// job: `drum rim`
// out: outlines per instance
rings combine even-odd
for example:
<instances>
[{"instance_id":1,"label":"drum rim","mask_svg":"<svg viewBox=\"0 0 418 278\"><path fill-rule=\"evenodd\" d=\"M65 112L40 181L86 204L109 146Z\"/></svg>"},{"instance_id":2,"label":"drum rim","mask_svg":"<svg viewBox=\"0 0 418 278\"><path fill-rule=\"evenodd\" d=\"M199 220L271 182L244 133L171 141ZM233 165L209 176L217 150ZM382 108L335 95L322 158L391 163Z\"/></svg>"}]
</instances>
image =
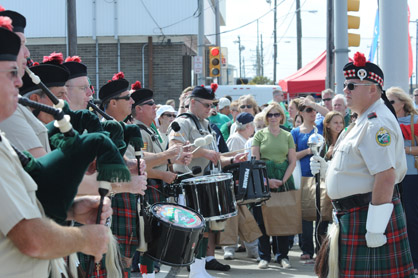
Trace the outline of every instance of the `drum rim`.
<instances>
[{"instance_id":1,"label":"drum rim","mask_svg":"<svg viewBox=\"0 0 418 278\"><path fill-rule=\"evenodd\" d=\"M248 163L251 161L243 161L245 162L240 162L227 165L222 168L223 171L234 170L232 169L238 168L244 163ZM261 160L256 160L254 161L254 165L266 165L266 164L265 160L263 160L259 159Z\"/></svg>"},{"instance_id":2,"label":"drum rim","mask_svg":"<svg viewBox=\"0 0 418 278\"><path fill-rule=\"evenodd\" d=\"M237 209L233 212L221 215L214 216L208 217L205 218L206 221L212 221L221 220L225 220L235 216L237 216L238 212L238 209L236 208Z\"/></svg>"},{"instance_id":3,"label":"drum rim","mask_svg":"<svg viewBox=\"0 0 418 278\"><path fill-rule=\"evenodd\" d=\"M230 173L217 173L219 174L214 174L208 175L198 176L182 180L181 183L182 184L201 184L205 183L205 184L214 182L225 181L229 179L233 179L233 175ZM203 180L198 182L194 182L195 180L200 179L204 177L211 177L220 176L224 176L224 175L228 177L228 178L217 180L214 178L211 180Z\"/></svg>"},{"instance_id":4,"label":"drum rim","mask_svg":"<svg viewBox=\"0 0 418 278\"><path fill-rule=\"evenodd\" d=\"M157 205L173 205L184 208L185 209L194 212L201 220L201 224L200 226L192 227L187 227L176 225L172 223L164 221L162 221L166 226L172 227L170 226L176 227L176 230L189 231L202 230L205 228L206 222L205 218L198 212L195 210L189 207L174 203L161 202L157 202L151 205L150 204L149 210L153 216L154 215L157 219L161 219L159 216L158 218L152 209L152 208Z\"/></svg>"}]
</instances>

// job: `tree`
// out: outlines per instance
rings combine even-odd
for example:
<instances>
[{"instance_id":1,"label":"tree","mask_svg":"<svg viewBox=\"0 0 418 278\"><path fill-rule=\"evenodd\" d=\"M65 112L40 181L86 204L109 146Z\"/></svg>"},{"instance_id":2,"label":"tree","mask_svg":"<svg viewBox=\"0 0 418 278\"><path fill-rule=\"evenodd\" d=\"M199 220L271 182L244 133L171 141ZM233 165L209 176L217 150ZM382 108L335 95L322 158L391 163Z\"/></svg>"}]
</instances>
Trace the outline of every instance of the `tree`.
<instances>
[{"instance_id":1,"label":"tree","mask_svg":"<svg viewBox=\"0 0 418 278\"><path fill-rule=\"evenodd\" d=\"M264 76L257 76L253 78L249 84L254 85L273 85L273 82L268 78Z\"/></svg>"}]
</instances>

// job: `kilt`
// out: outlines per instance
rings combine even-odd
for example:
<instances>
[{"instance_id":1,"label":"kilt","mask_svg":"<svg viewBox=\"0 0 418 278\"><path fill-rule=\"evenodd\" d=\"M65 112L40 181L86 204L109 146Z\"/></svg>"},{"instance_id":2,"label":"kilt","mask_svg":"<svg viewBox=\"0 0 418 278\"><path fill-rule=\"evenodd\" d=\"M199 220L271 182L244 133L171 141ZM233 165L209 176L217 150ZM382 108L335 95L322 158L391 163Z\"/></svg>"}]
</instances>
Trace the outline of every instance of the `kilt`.
<instances>
[{"instance_id":1,"label":"kilt","mask_svg":"<svg viewBox=\"0 0 418 278\"><path fill-rule=\"evenodd\" d=\"M145 192L145 200L151 205L158 202L165 202L166 200L165 196L162 193L164 189L162 180L152 179L148 179L147 182L148 182L147 189Z\"/></svg>"},{"instance_id":2,"label":"kilt","mask_svg":"<svg viewBox=\"0 0 418 278\"><path fill-rule=\"evenodd\" d=\"M387 243L381 247L375 248L368 248L365 240L368 206L359 207L353 208L348 211L338 212L338 216L340 224L339 245L339 263L340 277L348 278L371 277L379 278L386 277L398 278L401 277L409 277L414 278L414 270L407 236L405 219L400 199L396 197L392 201L394 205L394 210L385 233L387 237Z\"/></svg>"},{"instance_id":3,"label":"kilt","mask_svg":"<svg viewBox=\"0 0 418 278\"><path fill-rule=\"evenodd\" d=\"M138 233L137 228L139 223L138 222L137 199L138 199L137 194L121 193L117 194L111 198L111 206L113 210L112 221L111 226L112 232L116 237L118 241L120 248L121 255L125 257L132 258L134 254L136 249L139 245Z\"/></svg>"},{"instance_id":4,"label":"kilt","mask_svg":"<svg viewBox=\"0 0 418 278\"><path fill-rule=\"evenodd\" d=\"M85 274L84 273L85 273L87 269L90 256L82 253L77 253L80 263L79 268L81 267L83 273L81 273L87 278L96 278L107 277L107 272L105 266L105 254L103 257L100 263L100 267L98 272L96 267L95 265L94 270L92 274L88 276Z\"/></svg>"}]
</instances>

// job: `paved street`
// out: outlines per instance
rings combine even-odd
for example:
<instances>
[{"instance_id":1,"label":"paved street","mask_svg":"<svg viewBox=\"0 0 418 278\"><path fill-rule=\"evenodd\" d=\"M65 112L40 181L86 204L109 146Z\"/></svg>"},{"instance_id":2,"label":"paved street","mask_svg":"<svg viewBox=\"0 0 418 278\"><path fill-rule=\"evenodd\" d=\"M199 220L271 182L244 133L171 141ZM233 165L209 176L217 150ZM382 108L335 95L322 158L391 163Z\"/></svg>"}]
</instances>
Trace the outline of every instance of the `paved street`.
<instances>
[{"instance_id":1,"label":"paved street","mask_svg":"<svg viewBox=\"0 0 418 278\"><path fill-rule=\"evenodd\" d=\"M216 257L220 262L224 263L226 262L231 265L231 270L227 272L208 271L211 275L217 278L237 277L241 278L250 277L260 277L266 278L273 277L277 278L284 277L299 277L297 278L317 277L313 272L314 264L302 264L299 259L301 252L297 244L292 249L289 254L290 262L293 268L287 269L281 269L277 263L271 262L268 269L262 270L258 269L256 260L247 258L245 253L236 253L236 260L223 261L223 250L216 250ZM156 275L157 278L164 278L169 270L169 266L162 265L161 272ZM185 267L177 277L185 278L189 276ZM140 277L139 273L133 273L132 277Z\"/></svg>"}]
</instances>

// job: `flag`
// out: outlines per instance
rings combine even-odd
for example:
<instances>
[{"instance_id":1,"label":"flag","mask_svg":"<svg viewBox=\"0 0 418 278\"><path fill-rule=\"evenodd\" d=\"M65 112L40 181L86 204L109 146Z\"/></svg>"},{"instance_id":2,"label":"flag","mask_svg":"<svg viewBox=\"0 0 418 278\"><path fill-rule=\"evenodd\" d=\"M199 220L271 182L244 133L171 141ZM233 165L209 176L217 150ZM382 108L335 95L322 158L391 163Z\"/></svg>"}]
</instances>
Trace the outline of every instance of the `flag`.
<instances>
[{"instance_id":1,"label":"flag","mask_svg":"<svg viewBox=\"0 0 418 278\"><path fill-rule=\"evenodd\" d=\"M374 60L378 45L379 31L379 9L377 8L376 12L374 28L373 33L373 38L369 54L368 60L371 62Z\"/></svg>"}]
</instances>

